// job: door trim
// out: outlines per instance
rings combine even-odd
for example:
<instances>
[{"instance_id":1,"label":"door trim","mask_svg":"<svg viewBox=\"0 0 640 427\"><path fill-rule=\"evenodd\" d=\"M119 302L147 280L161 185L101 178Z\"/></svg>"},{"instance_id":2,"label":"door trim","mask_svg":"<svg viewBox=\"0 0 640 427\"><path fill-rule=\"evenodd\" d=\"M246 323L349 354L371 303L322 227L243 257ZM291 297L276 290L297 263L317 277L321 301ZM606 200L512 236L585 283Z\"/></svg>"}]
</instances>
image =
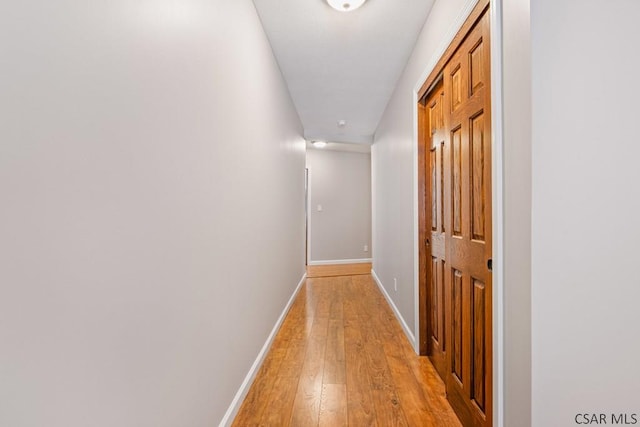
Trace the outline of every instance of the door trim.
<instances>
[{"instance_id":1,"label":"door trim","mask_svg":"<svg viewBox=\"0 0 640 427\"><path fill-rule=\"evenodd\" d=\"M414 210L414 320L415 339L413 341L415 353L420 354L421 336L426 333L425 328L421 327L420 306L421 302L420 275L420 259L419 188L418 184L419 174L419 155L418 151L419 131L419 100L427 93L438 74L455 50L449 51L451 45L458 45L455 41L458 34L463 32L465 24L479 3L489 4L491 41L491 91L492 175L492 241L493 269L492 273L493 291L492 310L493 326L492 330L493 354L493 426L504 427L504 252L503 179L504 174L503 157L503 144L502 59L502 0L468 0L450 29L443 37L441 43L416 83L413 92L413 156Z\"/></svg>"},{"instance_id":2,"label":"door trim","mask_svg":"<svg viewBox=\"0 0 640 427\"><path fill-rule=\"evenodd\" d=\"M493 293L492 297L493 343L493 425L499 427L504 427L504 391L505 387L504 378L504 165L503 154L504 150L503 129L503 77L502 0L490 0L490 20L491 54L490 58L491 76L491 110L492 154L492 219L493 225L492 248L493 264L492 279Z\"/></svg>"},{"instance_id":3,"label":"door trim","mask_svg":"<svg viewBox=\"0 0 640 427\"><path fill-rule=\"evenodd\" d=\"M309 168L305 166L305 265L308 266L310 262L310 172Z\"/></svg>"}]
</instances>

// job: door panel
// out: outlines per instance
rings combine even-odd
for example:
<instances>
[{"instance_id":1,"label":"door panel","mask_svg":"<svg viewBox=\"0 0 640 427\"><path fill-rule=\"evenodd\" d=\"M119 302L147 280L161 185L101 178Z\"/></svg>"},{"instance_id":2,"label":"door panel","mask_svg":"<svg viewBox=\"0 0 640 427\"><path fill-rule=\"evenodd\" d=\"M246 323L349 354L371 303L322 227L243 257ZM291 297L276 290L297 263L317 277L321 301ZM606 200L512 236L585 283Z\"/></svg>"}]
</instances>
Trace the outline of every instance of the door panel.
<instances>
[{"instance_id":1,"label":"door panel","mask_svg":"<svg viewBox=\"0 0 640 427\"><path fill-rule=\"evenodd\" d=\"M462 236L462 158L462 129L460 126L451 131L452 157L451 165L452 181L452 209L451 213L452 217L452 235L458 237Z\"/></svg>"},{"instance_id":2,"label":"door panel","mask_svg":"<svg viewBox=\"0 0 640 427\"><path fill-rule=\"evenodd\" d=\"M490 426L492 422L491 405L492 388L491 349L491 273L487 267L491 256L491 172L489 54L489 15L485 12L468 34L444 68L444 91L449 104L445 106L444 125L449 137L445 144L450 144L449 162L445 161L445 174L450 176L450 199L449 207L445 206L445 224L451 226L451 233L445 232L446 250L445 261L449 268L451 308L451 322L446 325L452 340L452 348L448 355L445 381L449 400L465 426Z\"/></svg>"},{"instance_id":3,"label":"door panel","mask_svg":"<svg viewBox=\"0 0 640 427\"><path fill-rule=\"evenodd\" d=\"M471 234L473 240L484 241L485 231L485 182L484 178L485 166L484 141L484 116L482 113L471 119L470 144L470 158L471 172L470 176L471 184L471 201L472 211Z\"/></svg>"},{"instance_id":4,"label":"door panel","mask_svg":"<svg viewBox=\"0 0 640 427\"><path fill-rule=\"evenodd\" d=\"M464 300L463 293L464 288L463 281L463 273L455 269L451 269L452 283L452 339L453 347L451 357L451 373L457 380L461 384L463 384L465 376L463 372L464 334L463 304Z\"/></svg>"},{"instance_id":5,"label":"door panel","mask_svg":"<svg viewBox=\"0 0 640 427\"><path fill-rule=\"evenodd\" d=\"M446 385L448 399L464 426L487 427L492 425L492 276L489 268L492 250L491 177L491 138L489 1L480 1L474 10L438 68L421 89L419 140L420 238L425 244L420 251L421 350L427 353Z\"/></svg>"},{"instance_id":6,"label":"door panel","mask_svg":"<svg viewBox=\"0 0 640 427\"><path fill-rule=\"evenodd\" d=\"M444 206L445 185L444 178L445 141L444 120L444 97L443 86L440 82L432 91L426 103L427 111L427 142L429 158L427 162L428 168L425 172L430 175L428 181L428 201L426 205L430 211L430 229L427 235L427 244L430 250L431 267L428 281L429 287L427 296L428 302L429 320L427 328L428 343L427 352L440 376L445 379L447 368L446 355L447 349L446 324L446 313L445 264L446 248Z\"/></svg>"},{"instance_id":7,"label":"door panel","mask_svg":"<svg viewBox=\"0 0 640 427\"><path fill-rule=\"evenodd\" d=\"M473 286L472 303L472 319L473 323L472 330L472 358L473 362L472 371L473 372L471 394L471 400L477 404L480 410L485 411L485 393L486 389L485 378L486 354L485 343L486 314L485 310L486 306L485 289L485 284L478 279L472 279Z\"/></svg>"}]
</instances>

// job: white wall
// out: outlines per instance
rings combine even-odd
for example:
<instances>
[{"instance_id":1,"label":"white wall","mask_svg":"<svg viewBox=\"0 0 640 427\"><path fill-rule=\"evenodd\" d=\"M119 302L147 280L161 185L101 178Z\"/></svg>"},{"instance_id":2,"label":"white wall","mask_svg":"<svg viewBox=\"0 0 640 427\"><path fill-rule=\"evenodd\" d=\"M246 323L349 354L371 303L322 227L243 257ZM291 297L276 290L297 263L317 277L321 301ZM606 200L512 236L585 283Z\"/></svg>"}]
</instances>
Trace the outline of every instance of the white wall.
<instances>
[{"instance_id":1,"label":"white wall","mask_svg":"<svg viewBox=\"0 0 640 427\"><path fill-rule=\"evenodd\" d=\"M0 276L0 425L14 427L65 426L143 427L210 426L218 424L304 271L304 145L301 126L251 0L116 0L97 2L23 0L4 4L0 16Z\"/></svg>"},{"instance_id":2,"label":"white wall","mask_svg":"<svg viewBox=\"0 0 640 427\"><path fill-rule=\"evenodd\" d=\"M403 317L414 333L415 300L414 285L415 279L414 236L417 232L414 228L414 144L414 90L429 63L445 41L446 34L450 32L467 1L463 0L437 0L418 39L416 46L400 79L378 127L372 149L373 201L373 243L374 247L373 268ZM398 290L394 291L393 278L397 278Z\"/></svg>"},{"instance_id":3,"label":"white wall","mask_svg":"<svg viewBox=\"0 0 640 427\"><path fill-rule=\"evenodd\" d=\"M306 159L310 181L310 261L358 260L371 258L371 157L369 153L363 153L318 149L308 149ZM318 211L318 205L322 206L322 211ZM366 244L367 250L363 249Z\"/></svg>"},{"instance_id":4,"label":"white wall","mask_svg":"<svg viewBox=\"0 0 640 427\"><path fill-rule=\"evenodd\" d=\"M611 425L611 412L640 414L640 368L640 343L638 339L640 280L637 272L640 211L638 121L638 100L640 96L640 61L633 48L640 38L640 3L634 0L615 0L604 3L592 0L537 0L532 3L533 162L532 169L533 206L532 219L532 254L533 420L535 426L574 425L576 413L605 413Z\"/></svg>"}]
</instances>

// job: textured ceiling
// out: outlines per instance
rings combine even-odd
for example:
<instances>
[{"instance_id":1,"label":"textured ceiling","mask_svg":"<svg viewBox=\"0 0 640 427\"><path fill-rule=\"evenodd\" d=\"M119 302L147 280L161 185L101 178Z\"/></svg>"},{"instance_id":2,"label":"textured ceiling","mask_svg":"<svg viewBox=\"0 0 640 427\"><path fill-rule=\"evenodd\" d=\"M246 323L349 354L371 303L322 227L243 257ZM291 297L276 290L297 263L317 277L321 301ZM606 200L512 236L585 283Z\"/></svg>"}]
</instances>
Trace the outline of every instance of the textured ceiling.
<instances>
[{"instance_id":1,"label":"textured ceiling","mask_svg":"<svg viewBox=\"0 0 640 427\"><path fill-rule=\"evenodd\" d=\"M335 11L323 0L253 0L258 12L303 124L306 138L340 142L371 143L379 121L431 8L433 0L369 0L359 9L344 13ZM338 120L346 120L346 126L338 126Z\"/></svg>"}]
</instances>

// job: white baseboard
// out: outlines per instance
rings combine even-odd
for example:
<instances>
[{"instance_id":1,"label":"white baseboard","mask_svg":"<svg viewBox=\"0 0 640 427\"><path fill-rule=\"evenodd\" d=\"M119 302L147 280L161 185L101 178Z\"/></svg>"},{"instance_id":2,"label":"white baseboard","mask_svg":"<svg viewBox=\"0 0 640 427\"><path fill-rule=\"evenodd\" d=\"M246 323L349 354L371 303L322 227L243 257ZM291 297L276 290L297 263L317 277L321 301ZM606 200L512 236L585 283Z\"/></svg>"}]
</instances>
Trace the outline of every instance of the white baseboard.
<instances>
[{"instance_id":1,"label":"white baseboard","mask_svg":"<svg viewBox=\"0 0 640 427\"><path fill-rule=\"evenodd\" d=\"M364 259L351 259L331 260L327 260L309 261L308 265L312 266L325 265L349 264L368 263L372 262L372 258L368 258Z\"/></svg>"},{"instance_id":2,"label":"white baseboard","mask_svg":"<svg viewBox=\"0 0 640 427\"><path fill-rule=\"evenodd\" d=\"M219 427L229 427L234 420L265 358L272 344L274 339L284 320L297 294L304 283L306 278L306 272L302 277L292 295L283 310L266 341L249 371L219 425Z\"/></svg>"},{"instance_id":3,"label":"white baseboard","mask_svg":"<svg viewBox=\"0 0 640 427\"><path fill-rule=\"evenodd\" d=\"M372 268L371 273L380 290L391 307L396 317L400 323L403 329L413 348L415 349L416 343L415 337L412 331L411 331L402 315L400 313L394 302L389 295L383 285L381 281L374 270Z\"/></svg>"}]
</instances>

